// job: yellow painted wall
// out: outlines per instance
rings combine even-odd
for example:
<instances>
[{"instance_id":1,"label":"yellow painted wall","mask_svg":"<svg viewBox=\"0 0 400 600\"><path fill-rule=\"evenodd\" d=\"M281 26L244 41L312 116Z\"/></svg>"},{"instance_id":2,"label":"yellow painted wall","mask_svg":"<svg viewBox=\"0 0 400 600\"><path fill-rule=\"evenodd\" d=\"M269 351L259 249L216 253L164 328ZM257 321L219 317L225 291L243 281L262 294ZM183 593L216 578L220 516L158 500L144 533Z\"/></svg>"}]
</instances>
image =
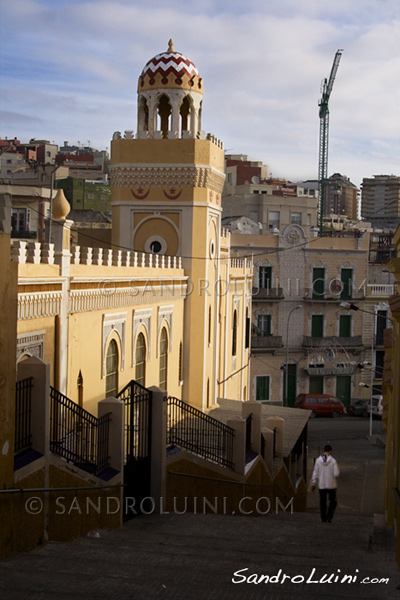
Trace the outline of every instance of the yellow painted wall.
<instances>
[{"instance_id":1,"label":"yellow painted wall","mask_svg":"<svg viewBox=\"0 0 400 600\"><path fill-rule=\"evenodd\" d=\"M2 274L0 278L0 329L1 333L0 340L0 489L12 488L13 482L14 442L15 390L16 374L16 366L15 362L16 350L17 298L17 265L9 261L10 251L10 236L0 231L0 263L2 267ZM10 516L12 508L11 498L7 495L0 495L0 512L1 516L0 537L0 559L10 551L11 543L11 537Z\"/></svg>"}]
</instances>

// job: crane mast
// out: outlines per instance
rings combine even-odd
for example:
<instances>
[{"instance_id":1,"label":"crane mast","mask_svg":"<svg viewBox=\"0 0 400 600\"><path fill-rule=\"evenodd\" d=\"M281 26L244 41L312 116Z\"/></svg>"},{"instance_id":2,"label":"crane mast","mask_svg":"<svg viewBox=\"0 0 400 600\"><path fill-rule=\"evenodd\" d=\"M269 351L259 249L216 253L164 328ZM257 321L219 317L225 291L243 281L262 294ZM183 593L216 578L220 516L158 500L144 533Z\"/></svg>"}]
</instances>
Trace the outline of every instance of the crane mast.
<instances>
[{"instance_id":1,"label":"crane mast","mask_svg":"<svg viewBox=\"0 0 400 600\"><path fill-rule=\"evenodd\" d=\"M321 237L323 234L323 220L325 208L326 185L328 164L329 121L329 100L330 96L336 76L343 50L339 49L335 55L329 79L324 79L321 86L322 96L318 103L319 107L320 128L319 139L319 164L318 173L319 193L318 216L319 231Z\"/></svg>"}]
</instances>

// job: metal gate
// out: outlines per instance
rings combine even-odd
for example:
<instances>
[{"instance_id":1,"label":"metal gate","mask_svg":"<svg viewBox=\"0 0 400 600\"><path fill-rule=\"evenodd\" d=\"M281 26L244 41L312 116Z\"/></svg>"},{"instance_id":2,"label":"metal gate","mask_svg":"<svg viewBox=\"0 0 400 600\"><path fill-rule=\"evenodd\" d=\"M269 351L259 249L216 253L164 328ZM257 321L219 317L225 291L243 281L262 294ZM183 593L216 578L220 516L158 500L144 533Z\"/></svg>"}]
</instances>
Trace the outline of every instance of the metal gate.
<instances>
[{"instance_id":1,"label":"metal gate","mask_svg":"<svg viewBox=\"0 0 400 600\"><path fill-rule=\"evenodd\" d=\"M116 397L124 402L125 406L124 466L124 521L128 520L142 512L142 507L146 512L149 508L149 502L145 505L145 499L150 498L151 488L151 391L132 380Z\"/></svg>"}]
</instances>

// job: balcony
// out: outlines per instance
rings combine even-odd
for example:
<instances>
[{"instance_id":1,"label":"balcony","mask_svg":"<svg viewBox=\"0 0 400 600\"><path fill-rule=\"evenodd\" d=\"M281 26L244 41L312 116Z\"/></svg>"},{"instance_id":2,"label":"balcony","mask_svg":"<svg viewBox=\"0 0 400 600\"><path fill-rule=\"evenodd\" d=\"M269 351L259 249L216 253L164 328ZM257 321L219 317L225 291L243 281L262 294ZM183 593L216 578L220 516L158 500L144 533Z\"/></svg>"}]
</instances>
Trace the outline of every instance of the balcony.
<instances>
[{"instance_id":1,"label":"balcony","mask_svg":"<svg viewBox=\"0 0 400 600\"><path fill-rule=\"evenodd\" d=\"M262 288L254 287L252 289L252 297L253 301L266 301L279 300L284 299L283 287L266 288Z\"/></svg>"},{"instance_id":2,"label":"balcony","mask_svg":"<svg viewBox=\"0 0 400 600\"><path fill-rule=\"evenodd\" d=\"M351 375L357 373L357 368L352 366L338 366L332 367L309 367L305 369L309 376L315 376L344 375Z\"/></svg>"},{"instance_id":3,"label":"balcony","mask_svg":"<svg viewBox=\"0 0 400 600\"><path fill-rule=\"evenodd\" d=\"M367 287L367 295L370 296L380 296L387 297L393 295L395 286L392 284L368 284Z\"/></svg>"},{"instance_id":4,"label":"balcony","mask_svg":"<svg viewBox=\"0 0 400 600\"><path fill-rule=\"evenodd\" d=\"M303 347L310 348L316 347L319 348L323 348L336 346L340 346L344 348L355 348L363 346L362 337L360 334L360 336L344 337L335 336L321 337L303 336Z\"/></svg>"},{"instance_id":5,"label":"balcony","mask_svg":"<svg viewBox=\"0 0 400 600\"><path fill-rule=\"evenodd\" d=\"M251 337L251 351L260 351L264 350L281 348L283 347L282 336L272 335L268 335L260 336L256 335Z\"/></svg>"},{"instance_id":6,"label":"balcony","mask_svg":"<svg viewBox=\"0 0 400 600\"><path fill-rule=\"evenodd\" d=\"M332 285L332 289L328 289L321 295L315 294L316 297L313 296L313 288L304 288L304 300L310 302L322 302L327 303L340 302L344 300L361 300L365 298L365 291L362 287L357 290L353 290L353 293L351 294L351 298L346 298L342 297L342 291L338 288L336 291Z\"/></svg>"},{"instance_id":7,"label":"balcony","mask_svg":"<svg viewBox=\"0 0 400 600\"><path fill-rule=\"evenodd\" d=\"M11 238L14 239L37 239L37 232L35 231L29 231L23 230L19 231L15 230L11 230Z\"/></svg>"}]
</instances>

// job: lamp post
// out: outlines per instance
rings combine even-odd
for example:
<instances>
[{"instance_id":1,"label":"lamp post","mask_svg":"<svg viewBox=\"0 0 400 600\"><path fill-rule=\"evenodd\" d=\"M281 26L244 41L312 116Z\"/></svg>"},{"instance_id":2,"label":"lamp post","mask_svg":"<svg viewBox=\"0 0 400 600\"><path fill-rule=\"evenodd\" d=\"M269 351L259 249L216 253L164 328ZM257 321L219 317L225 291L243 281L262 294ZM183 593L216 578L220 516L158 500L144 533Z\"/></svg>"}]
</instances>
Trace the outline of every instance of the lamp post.
<instances>
[{"instance_id":1,"label":"lamp post","mask_svg":"<svg viewBox=\"0 0 400 600\"><path fill-rule=\"evenodd\" d=\"M289 344L289 328L290 318L292 314L295 310L303 308L302 307L302 305L298 305L291 309L291 310L288 315L287 325L286 338L286 357L285 380L285 389L284 402L284 406L287 406L288 402L288 382L289 370L288 366Z\"/></svg>"},{"instance_id":2,"label":"lamp post","mask_svg":"<svg viewBox=\"0 0 400 600\"><path fill-rule=\"evenodd\" d=\"M372 436L372 406L373 388L371 388L370 403L370 424L369 435ZM368 385L363 382L360 382L359 385L361 387L369 388L372 387ZM373 376L372 374L373 370L371 368L371 378L373 378Z\"/></svg>"}]
</instances>

